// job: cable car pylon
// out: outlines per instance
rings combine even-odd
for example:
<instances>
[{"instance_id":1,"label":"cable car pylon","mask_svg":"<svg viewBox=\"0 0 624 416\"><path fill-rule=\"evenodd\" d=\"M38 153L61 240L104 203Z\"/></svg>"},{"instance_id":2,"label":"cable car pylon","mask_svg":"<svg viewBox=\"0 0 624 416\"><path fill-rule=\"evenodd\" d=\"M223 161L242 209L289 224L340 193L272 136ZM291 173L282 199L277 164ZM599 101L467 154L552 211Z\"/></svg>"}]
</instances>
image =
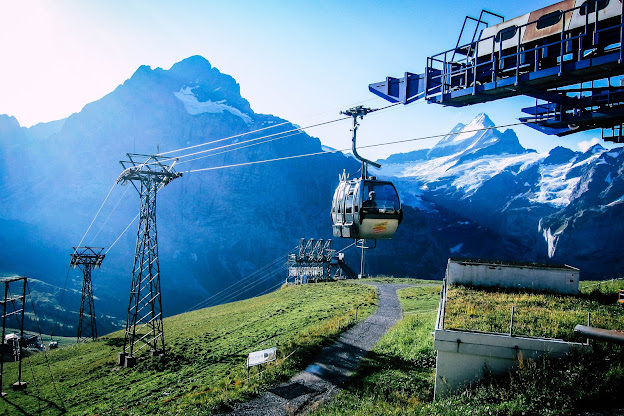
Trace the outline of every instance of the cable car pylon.
<instances>
[{"instance_id":1,"label":"cable car pylon","mask_svg":"<svg viewBox=\"0 0 624 416\"><path fill-rule=\"evenodd\" d=\"M82 293L77 334L77 343L83 342L89 340L97 340L97 335L96 318L94 305L92 279L91 278L91 271L100 267L105 256L102 252L103 248L85 246L83 247L74 247L74 251L71 256L70 267L74 268L79 267L83 273L83 278Z\"/></svg>"},{"instance_id":2,"label":"cable car pylon","mask_svg":"<svg viewBox=\"0 0 624 416\"><path fill-rule=\"evenodd\" d=\"M165 354L165 346L161 294L156 221L156 196L158 191L173 180L183 175L179 172L174 172L173 167L177 159L170 164L163 163L172 159L154 155L127 154L129 160L120 162L125 169L116 181L124 184L130 181L140 195L140 215L134 261L126 327L125 332L124 350L119 353L119 364L130 368L136 364L136 353L147 347L152 356L160 356ZM138 163L134 158L144 158L146 162Z\"/></svg>"}]
</instances>

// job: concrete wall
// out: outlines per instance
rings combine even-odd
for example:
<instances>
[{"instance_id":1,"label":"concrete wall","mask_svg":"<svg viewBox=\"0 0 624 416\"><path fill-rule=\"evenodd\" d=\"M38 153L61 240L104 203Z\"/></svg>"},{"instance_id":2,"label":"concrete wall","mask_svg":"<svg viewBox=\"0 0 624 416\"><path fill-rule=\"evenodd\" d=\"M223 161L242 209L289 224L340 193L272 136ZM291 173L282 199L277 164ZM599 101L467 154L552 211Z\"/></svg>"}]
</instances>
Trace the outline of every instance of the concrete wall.
<instances>
[{"instance_id":1,"label":"concrete wall","mask_svg":"<svg viewBox=\"0 0 624 416\"><path fill-rule=\"evenodd\" d=\"M564 294L578 294L579 278L579 270L570 266L554 266L524 265L508 263L499 263L495 262L449 259L446 272L446 280L449 285L458 284L487 287L522 288L541 291L549 291Z\"/></svg>"},{"instance_id":2,"label":"concrete wall","mask_svg":"<svg viewBox=\"0 0 624 416\"><path fill-rule=\"evenodd\" d=\"M469 332L439 329L435 329L434 338L434 347L437 351L434 399L440 399L477 381L483 377L485 368L493 374L503 374L517 367L520 359L535 359L545 354L556 358L564 356L573 348L588 348L582 344L565 342L561 340L537 338L514 337L502 334Z\"/></svg>"}]
</instances>

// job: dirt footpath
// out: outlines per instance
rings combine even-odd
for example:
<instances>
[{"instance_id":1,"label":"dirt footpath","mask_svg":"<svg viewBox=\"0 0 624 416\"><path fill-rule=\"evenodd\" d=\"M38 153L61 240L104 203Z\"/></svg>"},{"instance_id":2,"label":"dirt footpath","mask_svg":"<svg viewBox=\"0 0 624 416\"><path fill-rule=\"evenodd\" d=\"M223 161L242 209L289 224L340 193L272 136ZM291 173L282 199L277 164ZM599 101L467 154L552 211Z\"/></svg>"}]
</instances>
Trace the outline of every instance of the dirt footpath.
<instances>
[{"instance_id":1,"label":"dirt footpath","mask_svg":"<svg viewBox=\"0 0 624 416\"><path fill-rule=\"evenodd\" d=\"M374 314L364 321L342 334L338 340L332 345L323 349L317 359L302 372L287 382L271 389L259 397L249 402L237 405L229 415L268 416L295 415L315 407L322 403L331 399L337 392L339 386L343 384L356 369L364 355L371 350L386 333L401 317L402 309L396 293L397 290L411 285L373 283L367 283L377 288L378 296L378 309Z\"/></svg>"}]
</instances>

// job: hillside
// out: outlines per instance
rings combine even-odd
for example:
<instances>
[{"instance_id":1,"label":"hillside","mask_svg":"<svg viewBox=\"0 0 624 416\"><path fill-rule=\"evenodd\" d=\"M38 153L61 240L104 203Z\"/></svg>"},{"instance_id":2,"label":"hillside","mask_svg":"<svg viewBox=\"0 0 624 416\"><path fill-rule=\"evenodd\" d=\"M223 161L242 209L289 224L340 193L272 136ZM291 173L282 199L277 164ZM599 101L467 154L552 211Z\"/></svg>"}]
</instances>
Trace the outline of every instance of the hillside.
<instances>
[{"instance_id":1,"label":"hillside","mask_svg":"<svg viewBox=\"0 0 624 416\"><path fill-rule=\"evenodd\" d=\"M289 287L264 296L192 312L165 319L166 334L171 355L168 363L148 358L132 369L118 368L114 359L124 343L118 332L98 340L50 352L46 361L42 353L25 360L24 380L30 384L26 392L11 392L10 385L16 378L16 364L8 363L3 391L9 391L0 415L37 414L141 414L211 414L230 410L237 402L246 401L306 368L323 345L354 323L356 307L359 321L374 312L376 302L373 288L348 282ZM432 331L435 322L440 286L434 282L392 279L391 281L415 285L398 291L405 315L364 360L354 376L349 379L335 399L319 408L313 415L458 415L524 414L575 415L584 410L598 411L616 406L624 385L624 371L620 363L621 348L593 342L594 353L572 356L563 360L525 361L519 371L497 379L488 379L451 398L432 403L435 365ZM580 303L592 302L597 313L613 306L613 294L624 285L621 280L604 284L584 283ZM256 367L248 380L244 362L249 351L278 346L278 365L267 365L260 379ZM566 316L555 312L550 315L551 326L566 331L570 323ZM538 301L562 304L559 298L545 295ZM488 302L488 296L476 296L471 302Z\"/></svg>"},{"instance_id":2,"label":"hillside","mask_svg":"<svg viewBox=\"0 0 624 416\"><path fill-rule=\"evenodd\" d=\"M1 415L40 414L92 414L103 413L144 415L149 414L209 414L219 409L227 409L230 403L247 399L257 391L282 380L305 367L312 357L327 340L354 322L357 308L359 321L372 313L376 301L374 289L369 286L341 283L288 287L264 296L183 314L165 319L165 333L169 355L168 360L146 359L130 370L116 366L117 353L123 348L123 338L119 332L108 335L95 342L84 343L48 352L48 359L41 353L25 359L23 379L30 384L26 392L12 392L10 386L17 379L15 363L6 363L3 390L10 393L0 408ZM257 378L258 369L254 368L248 381L245 365L248 352L278 346L278 365L267 365L262 378Z\"/></svg>"},{"instance_id":3,"label":"hillside","mask_svg":"<svg viewBox=\"0 0 624 416\"><path fill-rule=\"evenodd\" d=\"M490 377L446 399L432 402L436 359L431 332L435 325L439 287L408 287L399 292L406 316L382 339L334 401L313 412L312 416L371 416L376 415L417 416L456 416L473 415L477 416L506 415L613 416L622 414L621 398L624 393L624 367L621 360L622 347L592 341L593 353L573 354L563 359L523 360L518 370L498 378ZM583 284L580 297L569 297L563 304L559 296L541 295L532 302L532 307L549 306L552 310L555 303L560 310L579 304L590 307L599 314L606 314L622 308L615 304L618 289L624 288L624 280L603 284L591 282ZM566 314L576 314L575 310L553 311L548 314L551 329L565 336L572 322ZM475 318L486 320L495 314L478 313L492 306L492 298L496 293L482 293L470 299L471 309L477 311ZM512 301L508 297L503 310L510 311ZM523 294L518 297L528 303L529 295ZM620 310L617 325L622 326L622 314ZM544 330L538 318L537 332Z\"/></svg>"}]
</instances>

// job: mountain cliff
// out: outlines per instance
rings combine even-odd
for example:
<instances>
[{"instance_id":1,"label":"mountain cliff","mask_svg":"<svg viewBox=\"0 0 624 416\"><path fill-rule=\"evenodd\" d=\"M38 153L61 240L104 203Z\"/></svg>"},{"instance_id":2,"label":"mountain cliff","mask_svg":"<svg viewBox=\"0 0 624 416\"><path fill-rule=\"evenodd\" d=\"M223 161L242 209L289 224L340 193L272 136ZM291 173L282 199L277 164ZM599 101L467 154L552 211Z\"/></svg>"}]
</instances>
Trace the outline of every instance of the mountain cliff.
<instances>
[{"instance_id":1,"label":"mountain cliff","mask_svg":"<svg viewBox=\"0 0 624 416\"><path fill-rule=\"evenodd\" d=\"M196 145L276 125L271 129L220 142L207 148L232 145L237 142L294 129L293 125L275 116L255 113L240 93L240 88L233 78L221 73L202 57L195 56L176 64L169 70L142 66L125 82L109 94L62 121L24 128L12 117L0 116L0 199L1 246L0 272L21 274L63 287L79 289L81 276L78 270L66 274L72 247L78 243L122 170L119 160L126 160L126 153L152 154ZM339 153L235 168L184 174L158 193L158 238L165 310L168 315L183 311L282 255L295 246L301 237L330 238L329 207L340 171L357 171L357 164ZM136 235L135 222L106 256L102 268L93 273L95 295L103 300L95 305L98 313L125 316ZM181 160L175 169L183 172L208 167L215 167L321 151L320 141L303 132L277 140L228 152L233 146ZM139 198L135 188L115 186L82 244L109 247L138 212ZM243 297L268 289L286 277L281 275L261 283ZM203 147L183 152L187 154L207 149Z\"/></svg>"}]
</instances>

